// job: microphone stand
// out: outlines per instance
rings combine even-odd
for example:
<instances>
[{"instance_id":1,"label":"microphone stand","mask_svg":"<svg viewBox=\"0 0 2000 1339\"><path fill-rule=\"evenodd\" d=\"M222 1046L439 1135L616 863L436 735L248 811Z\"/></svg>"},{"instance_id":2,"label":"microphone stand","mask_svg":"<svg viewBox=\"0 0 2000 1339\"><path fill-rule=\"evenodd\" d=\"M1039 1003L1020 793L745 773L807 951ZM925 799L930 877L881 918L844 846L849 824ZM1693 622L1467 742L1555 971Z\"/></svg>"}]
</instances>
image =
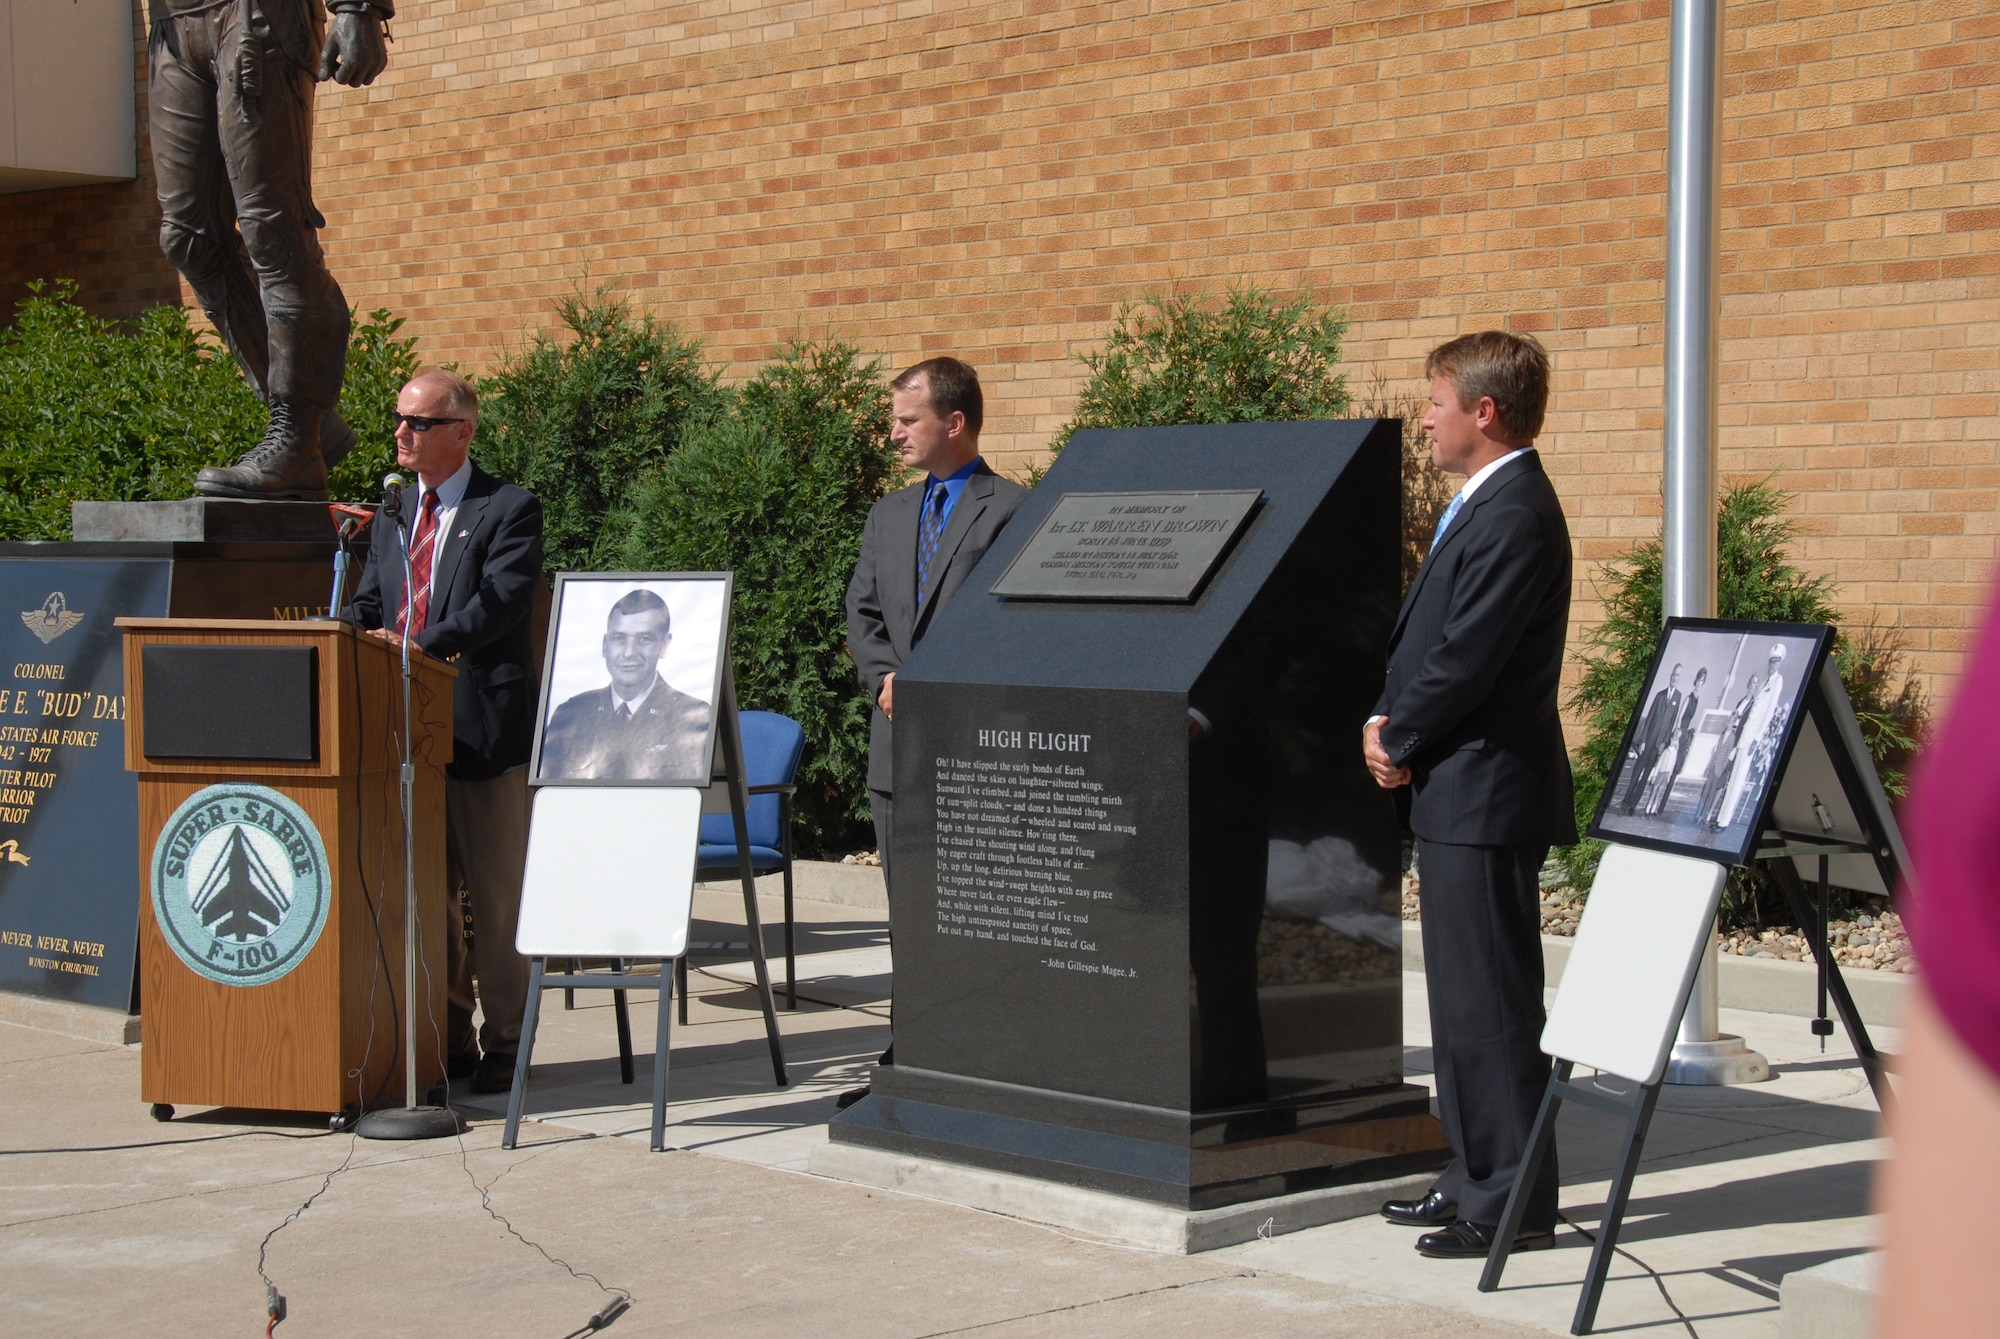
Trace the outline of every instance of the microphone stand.
<instances>
[{"instance_id":1,"label":"microphone stand","mask_svg":"<svg viewBox=\"0 0 2000 1339\"><path fill-rule=\"evenodd\" d=\"M334 560L333 583L329 601L327 617L337 619L340 613L349 563L347 546L351 533L352 521L342 522L336 533L336 552Z\"/></svg>"},{"instance_id":2,"label":"microphone stand","mask_svg":"<svg viewBox=\"0 0 2000 1339\"><path fill-rule=\"evenodd\" d=\"M414 612L413 569L410 551L411 529L405 525L399 492L394 516L403 568L404 613L401 630L400 661L402 708L400 787L404 845L405 1097L404 1107L379 1110L362 1115L354 1130L359 1137L380 1140L416 1140L455 1136L462 1129L458 1115L450 1106L417 1104L416 1026L417 932L418 909L414 857L414 792L415 770L412 758L412 699L411 622Z\"/></svg>"},{"instance_id":3,"label":"microphone stand","mask_svg":"<svg viewBox=\"0 0 2000 1339\"><path fill-rule=\"evenodd\" d=\"M368 521L368 513L344 504L333 504L331 508L337 519L336 537L336 550L333 566L333 583L326 612L309 616L314 621L328 620L340 621L348 575L352 565L349 543Z\"/></svg>"}]
</instances>

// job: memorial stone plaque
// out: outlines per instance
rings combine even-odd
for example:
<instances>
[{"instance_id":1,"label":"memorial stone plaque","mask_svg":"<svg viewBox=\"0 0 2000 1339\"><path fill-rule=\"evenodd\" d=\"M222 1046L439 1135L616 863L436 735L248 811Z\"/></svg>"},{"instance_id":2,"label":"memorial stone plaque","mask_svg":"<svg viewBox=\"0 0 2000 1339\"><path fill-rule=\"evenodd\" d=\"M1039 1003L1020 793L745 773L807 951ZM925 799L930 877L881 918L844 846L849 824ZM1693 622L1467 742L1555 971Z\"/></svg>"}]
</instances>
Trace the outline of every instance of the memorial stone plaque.
<instances>
[{"instance_id":1,"label":"memorial stone plaque","mask_svg":"<svg viewBox=\"0 0 2000 1339\"><path fill-rule=\"evenodd\" d=\"M131 1001L138 915L136 790L125 768L122 638L113 624L118 616L165 614L170 574L168 562L0 562L0 739L0 989L125 1010Z\"/></svg>"},{"instance_id":2,"label":"memorial stone plaque","mask_svg":"<svg viewBox=\"0 0 2000 1339\"><path fill-rule=\"evenodd\" d=\"M1106 600L1191 600L1239 532L1262 494L1257 489L1215 492L1069 493L1061 497L990 591L1006 597Z\"/></svg>"},{"instance_id":3,"label":"memorial stone plaque","mask_svg":"<svg viewBox=\"0 0 2000 1339\"><path fill-rule=\"evenodd\" d=\"M201 502L160 504L76 504L78 533L116 536L100 542L0 542L0 990L116 1009L132 1010L141 889L136 777L124 767L123 646L113 622L123 616L288 619L322 613L330 587L334 528L320 504ZM217 510L238 535L253 534L262 522L284 542L220 542L200 537L216 528Z\"/></svg>"},{"instance_id":4,"label":"memorial stone plaque","mask_svg":"<svg viewBox=\"0 0 2000 1339\"><path fill-rule=\"evenodd\" d=\"M1424 1089L1401 1082L1400 835L1390 801L1361 764L1359 734L1378 692L1398 595L1400 429L1392 421L1211 426L1078 433L897 677L893 887L896 1064L876 1070L872 1096L835 1118L833 1140L1004 1170L1196 1209L1440 1166L1446 1153ZM1054 537L1095 534L1114 497L1231 499L1239 524L1187 598L1042 598L1000 595L994 579Z\"/></svg>"}]
</instances>

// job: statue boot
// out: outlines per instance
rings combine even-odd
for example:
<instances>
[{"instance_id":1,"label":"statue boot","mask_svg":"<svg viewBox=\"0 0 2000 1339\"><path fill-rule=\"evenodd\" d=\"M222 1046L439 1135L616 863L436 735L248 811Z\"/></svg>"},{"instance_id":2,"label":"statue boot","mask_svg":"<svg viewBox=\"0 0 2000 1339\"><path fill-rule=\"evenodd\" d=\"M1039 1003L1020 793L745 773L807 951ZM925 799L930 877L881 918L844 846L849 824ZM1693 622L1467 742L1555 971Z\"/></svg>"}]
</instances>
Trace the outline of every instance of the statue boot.
<instances>
[{"instance_id":1,"label":"statue boot","mask_svg":"<svg viewBox=\"0 0 2000 1339\"><path fill-rule=\"evenodd\" d=\"M262 440L230 466L206 466L198 472L194 489L203 496L262 500L324 501L328 498L326 465L321 452L321 432L329 410L323 405L313 406L278 396L270 402L270 421Z\"/></svg>"},{"instance_id":2,"label":"statue boot","mask_svg":"<svg viewBox=\"0 0 2000 1339\"><path fill-rule=\"evenodd\" d=\"M357 444L357 434L338 409L334 408L327 411L323 419L320 431L320 454L326 469L330 471L349 455Z\"/></svg>"}]
</instances>

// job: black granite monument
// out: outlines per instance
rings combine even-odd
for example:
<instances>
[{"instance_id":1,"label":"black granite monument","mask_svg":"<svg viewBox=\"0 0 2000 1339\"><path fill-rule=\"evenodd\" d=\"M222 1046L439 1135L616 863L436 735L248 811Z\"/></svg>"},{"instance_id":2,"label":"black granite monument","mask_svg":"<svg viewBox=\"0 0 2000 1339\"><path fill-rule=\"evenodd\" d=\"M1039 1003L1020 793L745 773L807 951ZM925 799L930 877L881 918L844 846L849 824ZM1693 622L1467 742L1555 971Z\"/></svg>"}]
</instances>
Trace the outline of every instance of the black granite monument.
<instances>
[{"instance_id":1,"label":"black granite monument","mask_svg":"<svg viewBox=\"0 0 2000 1339\"><path fill-rule=\"evenodd\" d=\"M298 619L326 612L335 542L334 524L324 503L193 500L181 502L73 504L73 542L0 542L0 990L125 1011L134 1008L140 888L136 776L124 769L123 641L113 623L120 616Z\"/></svg>"},{"instance_id":2,"label":"black granite monument","mask_svg":"<svg viewBox=\"0 0 2000 1339\"><path fill-rule=\"evenodd\" d=\"M891 901L895 956L895 1065L876 1070L872 1095L834 1120L834 1141L1004 1170L1197 1210L1423 1170L1447 1158L1423 1088L1401 1082L1400 835L1389 799L1365 773L1358 741L1378 690L1398 596L1400 431L1394 421L1352 421L1079 432L898 675L895 768L898 822Z\"/></svg>"}]
</instances>

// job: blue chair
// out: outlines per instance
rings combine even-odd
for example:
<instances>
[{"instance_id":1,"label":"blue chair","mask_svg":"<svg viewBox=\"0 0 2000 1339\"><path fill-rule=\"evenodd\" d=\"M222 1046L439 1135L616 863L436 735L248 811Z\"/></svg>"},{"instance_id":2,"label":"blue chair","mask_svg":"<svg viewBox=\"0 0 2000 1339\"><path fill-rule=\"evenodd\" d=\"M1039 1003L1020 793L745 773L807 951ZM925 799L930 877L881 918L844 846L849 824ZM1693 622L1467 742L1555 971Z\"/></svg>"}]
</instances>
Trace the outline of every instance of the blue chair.
<instances>
[{"instance_id":1,"label":"blue chair","mask_svg":"<svg viewBox=\"0 0 2000 1339\"><path fill-rule=\"evenodd\" d=\"M759 711L742 711L738 715L749 799L746 817L752 869L759 876L782 870L787 1010L796 1009L794 900L790 835L792 798L805 741L802 726L784 715ZM702 816L696 864L697 881L714 881L739 877L739 859L732 814L725 813ZM681 1022L687 1023L687 955L678 963ZM691 944L689 948L716 951L750 946L730 944Z\"/></svg>"}]
</instances>

